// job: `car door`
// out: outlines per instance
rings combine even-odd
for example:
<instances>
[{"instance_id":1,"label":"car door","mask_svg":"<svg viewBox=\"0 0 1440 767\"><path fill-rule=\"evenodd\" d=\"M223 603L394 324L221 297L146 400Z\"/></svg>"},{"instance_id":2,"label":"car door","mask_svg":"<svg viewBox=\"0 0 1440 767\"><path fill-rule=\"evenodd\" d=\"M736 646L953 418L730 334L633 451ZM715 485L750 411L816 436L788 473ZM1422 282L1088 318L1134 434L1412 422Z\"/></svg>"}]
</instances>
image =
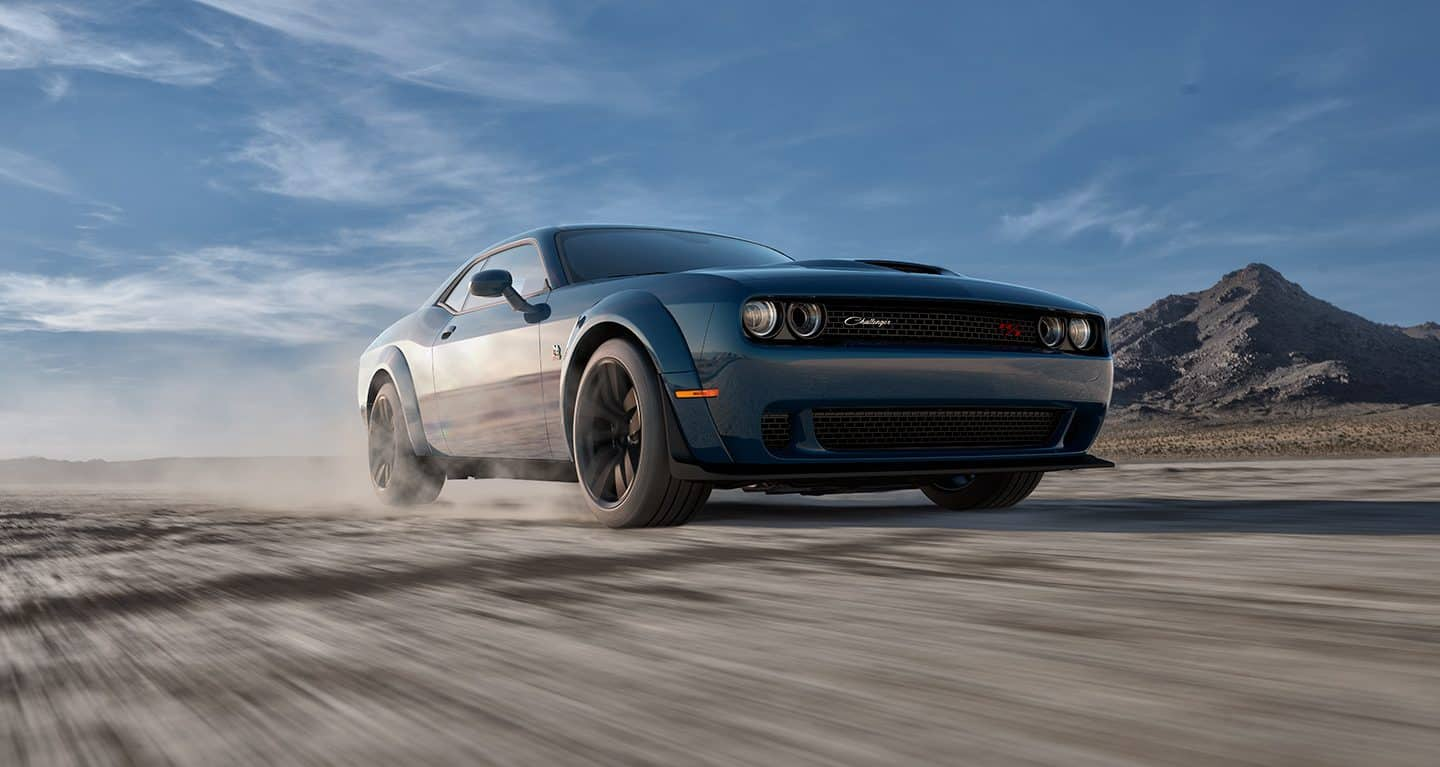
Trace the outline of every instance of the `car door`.
<instances>
[{"instance_id":1,"label":"car door","mask_svg":"<svg viewBox=\"0 0 1440 767\"><path fill-rule=\"evenodd\" d=\"M454 315L432 344L433 393L432 401L450 453L459 456L535 459L549 457L549 444L540 378L540 325L512 308L503 298L469 296L469 281L480 269L503 269L511 273L515 290L532 302L543 303L548 292L546 273L537 248L528 242L494 254L472 266L442 302Z\"/></svg>"}]
</instances>

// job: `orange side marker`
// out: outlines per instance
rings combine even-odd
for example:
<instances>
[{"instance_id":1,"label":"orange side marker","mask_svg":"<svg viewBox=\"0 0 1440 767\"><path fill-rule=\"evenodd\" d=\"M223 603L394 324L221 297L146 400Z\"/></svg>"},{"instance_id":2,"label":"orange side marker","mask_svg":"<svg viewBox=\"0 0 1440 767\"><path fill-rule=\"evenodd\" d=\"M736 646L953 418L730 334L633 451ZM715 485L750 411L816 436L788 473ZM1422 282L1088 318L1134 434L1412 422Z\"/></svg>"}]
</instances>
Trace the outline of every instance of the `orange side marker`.
<instances>
[{"instance_id":1,"label":"orange side marker","mask_svg":"<svg viewBox=\"0 0 1440 767\"><path fill-rule=\"evenodd\" d=\"M719 389L695 389L693 390L675 390L675 396L682 399L693 398L714 398L719 396Z\"/></svg>"}]
</instances>

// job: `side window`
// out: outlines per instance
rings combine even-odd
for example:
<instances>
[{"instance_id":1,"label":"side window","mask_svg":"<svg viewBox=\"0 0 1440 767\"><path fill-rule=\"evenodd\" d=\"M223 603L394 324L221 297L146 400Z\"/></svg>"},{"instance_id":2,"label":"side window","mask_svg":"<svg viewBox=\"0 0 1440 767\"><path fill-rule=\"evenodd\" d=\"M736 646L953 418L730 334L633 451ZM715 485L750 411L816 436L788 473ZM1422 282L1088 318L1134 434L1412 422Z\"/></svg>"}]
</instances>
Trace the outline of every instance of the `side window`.
<instances>
[{"instance_id":1,"label":"side window","mask_svg":"<svg viewBox=\"0 0 1440 767\"><path fill-rule=\"evenodd\" d=\"M534 245L525 244L496 253L483 262L485 269L502 269L511 273L514 289L523 297L530 297L545 290L547 275L539 253ZM468 310L501 302L503 298L482 298L468 295L468 283L474 272L470 272L464 277L465 290L460 293L467 299L463 309Z\"/></svg>"},{"instance_id":2,"label":"side window","mask_svg":"<svg viewBox=\"0 0 1440 767\"><path fill-rule=\"evenodd\" d=\"M458 312L464 310L466 298L471 298L468 293L471 280L475 274L484 269L488 259L479 262L469 268L459 281L441 301L453 311Z\"/></svg>"}]
</instances>

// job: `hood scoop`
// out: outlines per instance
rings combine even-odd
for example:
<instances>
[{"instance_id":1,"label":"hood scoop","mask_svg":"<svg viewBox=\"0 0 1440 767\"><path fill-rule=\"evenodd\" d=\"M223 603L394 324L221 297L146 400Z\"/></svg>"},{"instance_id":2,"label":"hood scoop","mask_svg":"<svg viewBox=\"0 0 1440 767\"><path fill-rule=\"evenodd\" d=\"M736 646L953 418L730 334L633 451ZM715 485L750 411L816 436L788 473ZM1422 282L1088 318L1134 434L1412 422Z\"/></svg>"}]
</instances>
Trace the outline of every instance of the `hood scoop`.
<instances>
[{"instance_id":1,"label":"hood scoop","mask_svg":"<svg viewBox=\"0 0 1440 767\"><path fill-rule=\"evenodd\" d=\"M961 276L951 270L936 266L904 261L872 259L863 259L859 262L879 267L907 273L953 276Z\"/></svg>"},{"instance_id":2,"label":"hood scoop","mask_svg":"<svg viewBox=\"0 0 1440 767\"><path fill-rule=\"evenodd\" d=\"M812 259L794 262L796 265L809 268L830 269L841 269L862 271L879 270L897 271L906 273L951 276L961 276L956 273L942 267L904 261L875 259Z\"/></svg>"}]
</instances>

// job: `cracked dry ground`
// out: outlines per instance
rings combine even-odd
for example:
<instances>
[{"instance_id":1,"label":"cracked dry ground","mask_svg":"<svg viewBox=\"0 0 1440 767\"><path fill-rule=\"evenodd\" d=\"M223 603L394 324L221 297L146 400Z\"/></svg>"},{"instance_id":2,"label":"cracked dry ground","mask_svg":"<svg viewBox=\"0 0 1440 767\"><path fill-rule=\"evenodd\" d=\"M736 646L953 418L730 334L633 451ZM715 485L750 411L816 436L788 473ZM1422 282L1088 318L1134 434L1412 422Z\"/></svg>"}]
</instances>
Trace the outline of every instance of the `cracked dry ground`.
<instances>
[{"instance_id":1,"label":"cracked dry ground","mask_svg":"<svg viewBox=\"0 0 1440 767\"><path fill-rule=\"evenodd\" d=\"M957 514L931 510L917 493L811 500L719 493L695 525L673 530L615 532L597 528L578 514L571 487L509 482L457 485L437 508L401 513L351 505L242 505L161 488L0 488L0 764L1041 764L1435 764L1440 734L1440 458L1136 466L1111 473L1049 477L1037 497L1013 512Z\"/></svg>"}]
</instances>

